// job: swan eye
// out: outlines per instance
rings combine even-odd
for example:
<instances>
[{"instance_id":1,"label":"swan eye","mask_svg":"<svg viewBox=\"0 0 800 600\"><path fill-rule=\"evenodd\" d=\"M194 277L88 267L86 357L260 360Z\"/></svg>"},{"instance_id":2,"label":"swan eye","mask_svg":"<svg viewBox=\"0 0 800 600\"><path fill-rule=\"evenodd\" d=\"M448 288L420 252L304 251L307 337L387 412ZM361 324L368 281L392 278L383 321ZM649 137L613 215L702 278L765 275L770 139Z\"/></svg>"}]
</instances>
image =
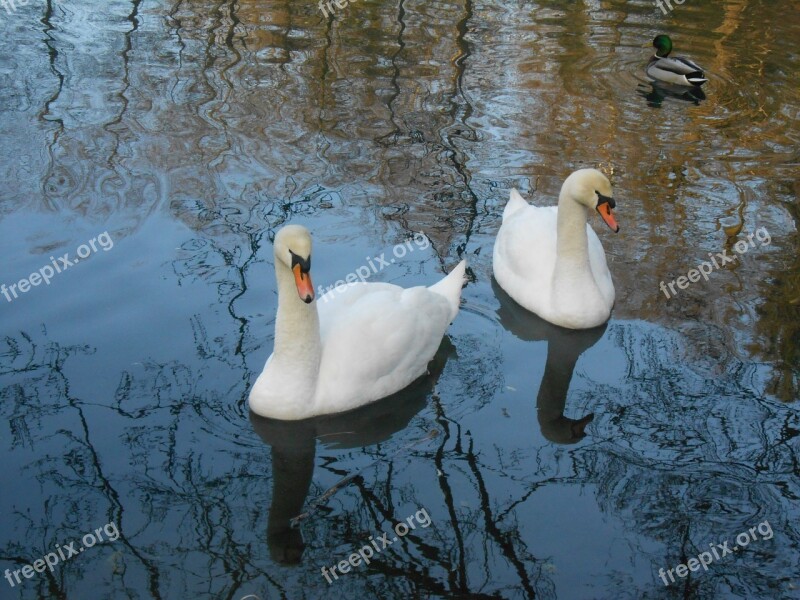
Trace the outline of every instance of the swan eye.
<instances>
[{"instance_id":1,"label":"swan eye","mask_svg":"<svg viewBox=\"0 0 800 600\"><path fill-rule=\"evenodd\" d=\"M613 198L602 194L598 190L594 190L598 197L598 201L597 206L599 207L601 204L608 203L610 208L614 209L617 206Z\"/></svg>"},{"instance_id":2,"label":"swan eye","mask_svg":"<svg viewBox=\"0 0 800 600\"><path fill-rule=\"evenodd\" d=\"M311 268L311 256L305 259L296 254L290 250L289 251L292 258L292 263L291 268L294 269L294 267L299 265L302 273L309 273Z\"/></svg>"}]
</instances>

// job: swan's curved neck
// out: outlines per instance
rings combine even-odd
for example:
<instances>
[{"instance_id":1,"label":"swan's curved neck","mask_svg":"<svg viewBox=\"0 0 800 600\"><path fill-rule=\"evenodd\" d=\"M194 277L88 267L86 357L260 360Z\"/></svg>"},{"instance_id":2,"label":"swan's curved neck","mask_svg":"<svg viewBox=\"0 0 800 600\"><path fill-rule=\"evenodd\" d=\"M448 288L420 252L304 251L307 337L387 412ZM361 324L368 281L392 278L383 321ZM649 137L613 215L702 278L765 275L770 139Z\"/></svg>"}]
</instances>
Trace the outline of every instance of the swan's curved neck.
<instances>
[{"instance_id":1,"label":"swan's curved neck","mask_svg":"<svg viewBox=\"0 0 800 600\"><path fill-rule=\"evenodd\" d=\"M574 200L568 190L562 189L559 199L557 218L557 260L566 261L589 268L588 245L588 238L586 230L587 212L585 207Z\"/></svg>"},{"instance_id":2,"label":"swan's curved neck","mask_svg":"<svg viewBox=\"0 0 800 600\"><path fill-rule=\"evenodd\" d=\"M276 257L275 268L278 291L278 307L276 319L273 360L285 376L298 378L296 383L307 382L311 389L315 389L321 353L321 344L319 322L316 299L308 305L299 298L292 272L285 264Z\"/></svg>"}]
</instances>

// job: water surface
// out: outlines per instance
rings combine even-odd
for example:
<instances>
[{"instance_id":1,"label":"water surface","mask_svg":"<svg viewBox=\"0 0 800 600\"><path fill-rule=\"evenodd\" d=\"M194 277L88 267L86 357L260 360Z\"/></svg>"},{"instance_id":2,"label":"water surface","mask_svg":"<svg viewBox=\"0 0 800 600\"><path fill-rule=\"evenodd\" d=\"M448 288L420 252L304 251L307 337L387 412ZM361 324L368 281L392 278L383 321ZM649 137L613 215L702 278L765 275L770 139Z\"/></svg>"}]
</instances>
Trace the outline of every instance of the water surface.
<instances>
[{"instance_id":1,"label":"water surface","mask_svg":"<svg viewBox=\"0 0 800 600\"><path fill-rule=\"evenodd\" d=\"M0 296L3 473L0 509L0 572L17 569L111 522L120 535L13 587L1 580L2 598L492 598L800 598L799 448L800 300L798 146L800 139L800 12L795 2L762 0L688 1L666 16L651 2L382 2L359 0L326 18L312 2L89 2L40 0L0 13L1 77L0 282L10 285L107 231L114 247L99 250L11 302ZM288 222L305 224L314 234L314 282L325 287L419 233L430 239L372 278L406 286L432 283L465 257L471 266L461 309L427 376L403 394L355 413L298 424L269 422L248 414L246 396L272 348L276 302L271 239ZM563 180L574 168L599 167L612 178L622 231L615 235L595 220L618 292L613 318L605 328L569 335L521 311L491 279L491 248L511 186L535 203L554 203ZM662 31L710 73L702 98L655 89L643 76L650 39ZM774 535L665 587L659 574L765 521ZM762 228L770 239L668 300L659 288ZM431 520L330 584L321 573L423 509Z\"/></svg>"}]
</instances>

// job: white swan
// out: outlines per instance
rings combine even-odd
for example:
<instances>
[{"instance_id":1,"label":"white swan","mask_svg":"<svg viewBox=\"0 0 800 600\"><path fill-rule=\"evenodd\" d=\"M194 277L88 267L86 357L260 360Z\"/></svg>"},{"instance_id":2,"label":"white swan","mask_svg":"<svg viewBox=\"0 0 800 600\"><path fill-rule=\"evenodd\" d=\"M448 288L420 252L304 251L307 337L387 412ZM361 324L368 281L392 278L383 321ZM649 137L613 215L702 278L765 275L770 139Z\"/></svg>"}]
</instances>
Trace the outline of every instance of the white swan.
<instances>
[{"instance_id":1,"label":"white swan","mask_svg":"<svg viewBox=\"0 0 800 600\"><path fill-rule=\"evenodd\" d=\"M250 410L261 416L285 420L295 420L346 411L390 395L404 388L426 372L427 365L434 356L449 325L458 313L466 265L464 260L446 277L431 287L404 288L386 283L353 283L329 292L317 304L310 276L312 237L303 226L289 225L279 230L274 243L275 268L278 290L278 306L275 329L274 349L249 396Z\"/></svg>"},{"instance_id":2,"label":"white swan","mask_svg":"<svg viewBox=\"0 0 800 600\"><path fill-rule=\"evenodd\" d=\"M609 180L596 169L582 169L572 173L565 181L560 191L558 207L538 207L530 205L513 189L503 214L503 221L494 245L493 262L494 275L499 285L519 304L547 321L566 328L579 329L595 327L607 321L614 303L615 291L602 246L597 236L587 223L587 209L596 210L611 229L617 232L619 228L611 211L615 207Z\"/></svg>"}]
</instances>

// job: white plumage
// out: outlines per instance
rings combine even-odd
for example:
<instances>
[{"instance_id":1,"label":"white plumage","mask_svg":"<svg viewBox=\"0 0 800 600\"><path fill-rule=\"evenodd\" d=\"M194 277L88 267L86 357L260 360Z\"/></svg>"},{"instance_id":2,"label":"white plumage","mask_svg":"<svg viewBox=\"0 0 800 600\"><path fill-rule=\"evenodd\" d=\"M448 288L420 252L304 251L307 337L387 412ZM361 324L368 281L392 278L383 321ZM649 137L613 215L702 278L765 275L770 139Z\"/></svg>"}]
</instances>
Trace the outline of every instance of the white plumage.
<instances>
[{"instance_id":1,"label":"white plumage","mask_svg":"<svg viewBox=\"0 0 800 600\"><path fill-rule=\"evenodd\" d=\"M300 286L292 275L292 255L310 259L311 245L309 232L300 226L287 226L278 233L275 240L275 265L279 296L274 351L252 389L249 399L250 408L259 415L278 419L293 420L346 411L390 395L404 388L426 372L427 366L436 353L446 329L458 313L466 265L464 260L446 277L433 286L405 288L385 283L354 283L330 291L317 302L297 297Z\"/></svg>"},{"instance_id":2,"label":"white plumage","mask_svg":"<svg viewBox=\"0 0 800 600\"><path fill-rule=\"evenodd\" d=\"M614 303L615 291L602 246L596 234L587 224L587 208L597 210L612 229L619 230L610 209L614 207L610 184L603 174L593 169L582 169L569 176L562 186L558 207L536 207L529 204L513 189L503 214L503 221L494 245L493 263L494 275L498 283L517 303L551 323L571 329L581 329L595 327L607 321Z\"/></svg>"}]
</instances>

